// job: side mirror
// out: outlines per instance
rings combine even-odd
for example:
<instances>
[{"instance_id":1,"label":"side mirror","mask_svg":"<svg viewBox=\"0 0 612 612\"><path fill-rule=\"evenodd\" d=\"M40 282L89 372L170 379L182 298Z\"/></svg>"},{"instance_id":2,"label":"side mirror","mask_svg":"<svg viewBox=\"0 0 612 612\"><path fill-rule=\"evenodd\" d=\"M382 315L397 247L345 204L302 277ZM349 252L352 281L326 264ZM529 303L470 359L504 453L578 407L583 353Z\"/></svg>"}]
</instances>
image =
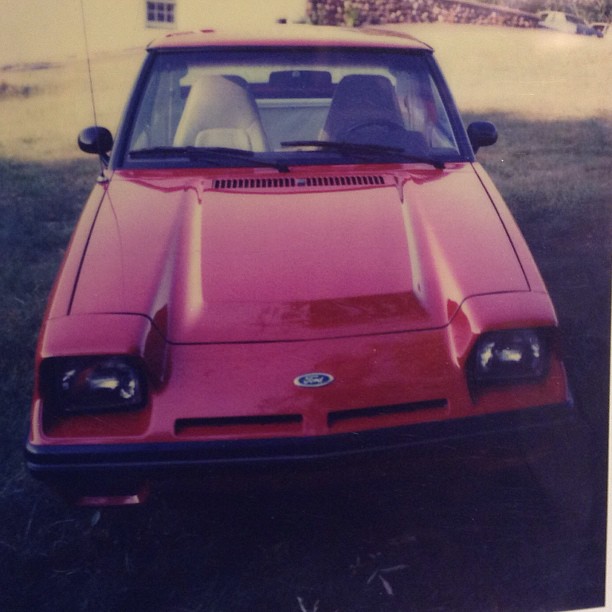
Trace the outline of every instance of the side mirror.
<instances>
[{"instance_id":1,"label":"side mirror","mask_svg":"<svg viewBox=\"0 0 612 612\"><path fill-rule=\"evenodd\" d=\"M108 164L110 158L108 153L110 152L113 146L113 137L109 130L103 127L93 126L84 129L79 133L78 140L79 147L83 152L93 154L98 154L104 163Z\"/></svg>"},{"instance_id":2,"label":"side mirror","mask_svg":"<svg viewBox=\"0 0 612 612\"><path fill-rule=\"evenodd\" d=\"M498 135L495 125L489 122L483 121L478 121L470 124L467 129L467 134L474 152L475 154L480 147L489 146L495 144L497 141Z\"/></svg>"}]
</instances>

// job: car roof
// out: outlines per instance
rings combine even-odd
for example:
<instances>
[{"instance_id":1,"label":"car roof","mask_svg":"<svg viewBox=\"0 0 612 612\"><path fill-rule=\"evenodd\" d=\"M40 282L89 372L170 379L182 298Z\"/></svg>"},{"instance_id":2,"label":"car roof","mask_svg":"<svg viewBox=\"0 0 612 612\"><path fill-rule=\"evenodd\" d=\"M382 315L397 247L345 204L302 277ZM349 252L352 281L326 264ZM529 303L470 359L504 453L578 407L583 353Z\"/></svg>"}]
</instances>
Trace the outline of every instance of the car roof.
<instances>
[{"instance_id":1,"label":"car roof","mask_svg":"<svg viewBox=\"0 0 612 612\"><path fill-rule=\"evenodd\" d=\"M147 50L172 50L192 48L266 46L307 47L311 46L367 48L412 49L432 51L431 47L407 34L387 31L381 28L347 28L332 26L322 26L279 24L265 28L258 28L251 30L229 30L222 28L207 28L199 30L170 33L150 43Z\"/></svg>"}]
</instances>

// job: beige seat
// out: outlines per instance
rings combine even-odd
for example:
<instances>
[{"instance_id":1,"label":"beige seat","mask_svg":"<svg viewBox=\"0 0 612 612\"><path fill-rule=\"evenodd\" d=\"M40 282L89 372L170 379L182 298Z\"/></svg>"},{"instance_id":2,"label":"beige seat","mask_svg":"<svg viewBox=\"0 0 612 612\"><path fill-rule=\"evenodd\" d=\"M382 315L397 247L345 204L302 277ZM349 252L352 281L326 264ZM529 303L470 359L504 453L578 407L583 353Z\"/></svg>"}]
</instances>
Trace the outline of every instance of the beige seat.
<instances>
[{"instance_id":1,"label":"beige seat","mask_svg":"<svg viewBox=\"0 0 612 612\"><path fill-rule=\"evenodd\" d=\"M208 75L200 78L192 86L174 138L174 146L203 146L236 148L261 152L269 150L267 139L263 130L255 101L248 89L235 80L221 75Z\"/></svg>"}]
</instances>

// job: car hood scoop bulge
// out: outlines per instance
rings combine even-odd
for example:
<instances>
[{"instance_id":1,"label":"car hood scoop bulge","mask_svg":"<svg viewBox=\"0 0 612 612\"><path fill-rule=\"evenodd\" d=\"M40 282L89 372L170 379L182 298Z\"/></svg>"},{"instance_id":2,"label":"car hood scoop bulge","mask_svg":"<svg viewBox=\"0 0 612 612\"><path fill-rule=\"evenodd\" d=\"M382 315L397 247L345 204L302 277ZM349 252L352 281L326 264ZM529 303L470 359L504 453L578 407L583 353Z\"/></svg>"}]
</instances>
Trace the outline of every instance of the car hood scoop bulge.
<instances>
[{"instance_id":1,"label":"car hood scoop bulge","mask_svg":"<svg viewBox=\"0 0 612 612\"><path fill-rule=\"evenodd\" d=\"M471 172L461 172L438 181L406 180L402 193L395 178L382 177L354 188L341 178L333 185L287 183L285 178L265 180L284 181L278 185L216 181L202 189L202 182L184 183L181 189L133 180L114 180L100 213L85 256L72 308L73 312L116 312L144 314L154 320L168 339L176 343L288 341L428 329L445 326L467 295L529 289L504 230L489 200L464 195L475 180ZM480 245L474 249L475 213L481 228Z\"/></svg>"},{"instance_id":2,"label":"car hood scoop bulge","mask_svg":"<svg viewBox=\"0 0 612 612\"><path fill-rule=\"evenodd\" d=\"M184 337L242 340L286 340L398 330L418 318L424 325L428 317L426 310L414 295L406 235L396 189L350 190L328 190L315 194L304 191L269 190L243 196L229 192L206 192L196 225L202 229L198 239L200 269L193 275L201 278L201 305L194 308L202 314L192 321L193 328L182 331Z\"/></svg>"}]
</instances>

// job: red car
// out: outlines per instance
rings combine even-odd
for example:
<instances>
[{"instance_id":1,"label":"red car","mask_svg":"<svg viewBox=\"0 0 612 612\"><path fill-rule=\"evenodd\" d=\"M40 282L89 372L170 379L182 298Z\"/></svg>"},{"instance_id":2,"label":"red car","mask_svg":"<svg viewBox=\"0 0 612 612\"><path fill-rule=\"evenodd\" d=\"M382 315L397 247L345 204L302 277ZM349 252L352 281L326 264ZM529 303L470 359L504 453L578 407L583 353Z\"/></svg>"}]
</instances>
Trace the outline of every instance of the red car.
<instances>
[{"instance_id":1,"label":"red car","mask_svg":"<svg viewBox=\"0 0 612 612\"><path fill-rule=\"evenodd\" d=\"M477 148L496 142L495 126L481 121L464 128L429 46L410 38L330 28L284 25L269 33L233 35L213 30L171 34L151 45L115 140L104 127L87 128L78 139L83 151L99 154L107 167L84 208L50 298L37 350L37 375L26 455L30 471L81 505L137 504L160 477L253 465L294 467L345 458L368 458L402 451L442 458L449 448L454 463L464 447L473 458L476 444L495 456L502 436L541 441L552 424L573 416L553 306L527 245L495 186L473 156Z\"/></svg>"}]
</instances>

